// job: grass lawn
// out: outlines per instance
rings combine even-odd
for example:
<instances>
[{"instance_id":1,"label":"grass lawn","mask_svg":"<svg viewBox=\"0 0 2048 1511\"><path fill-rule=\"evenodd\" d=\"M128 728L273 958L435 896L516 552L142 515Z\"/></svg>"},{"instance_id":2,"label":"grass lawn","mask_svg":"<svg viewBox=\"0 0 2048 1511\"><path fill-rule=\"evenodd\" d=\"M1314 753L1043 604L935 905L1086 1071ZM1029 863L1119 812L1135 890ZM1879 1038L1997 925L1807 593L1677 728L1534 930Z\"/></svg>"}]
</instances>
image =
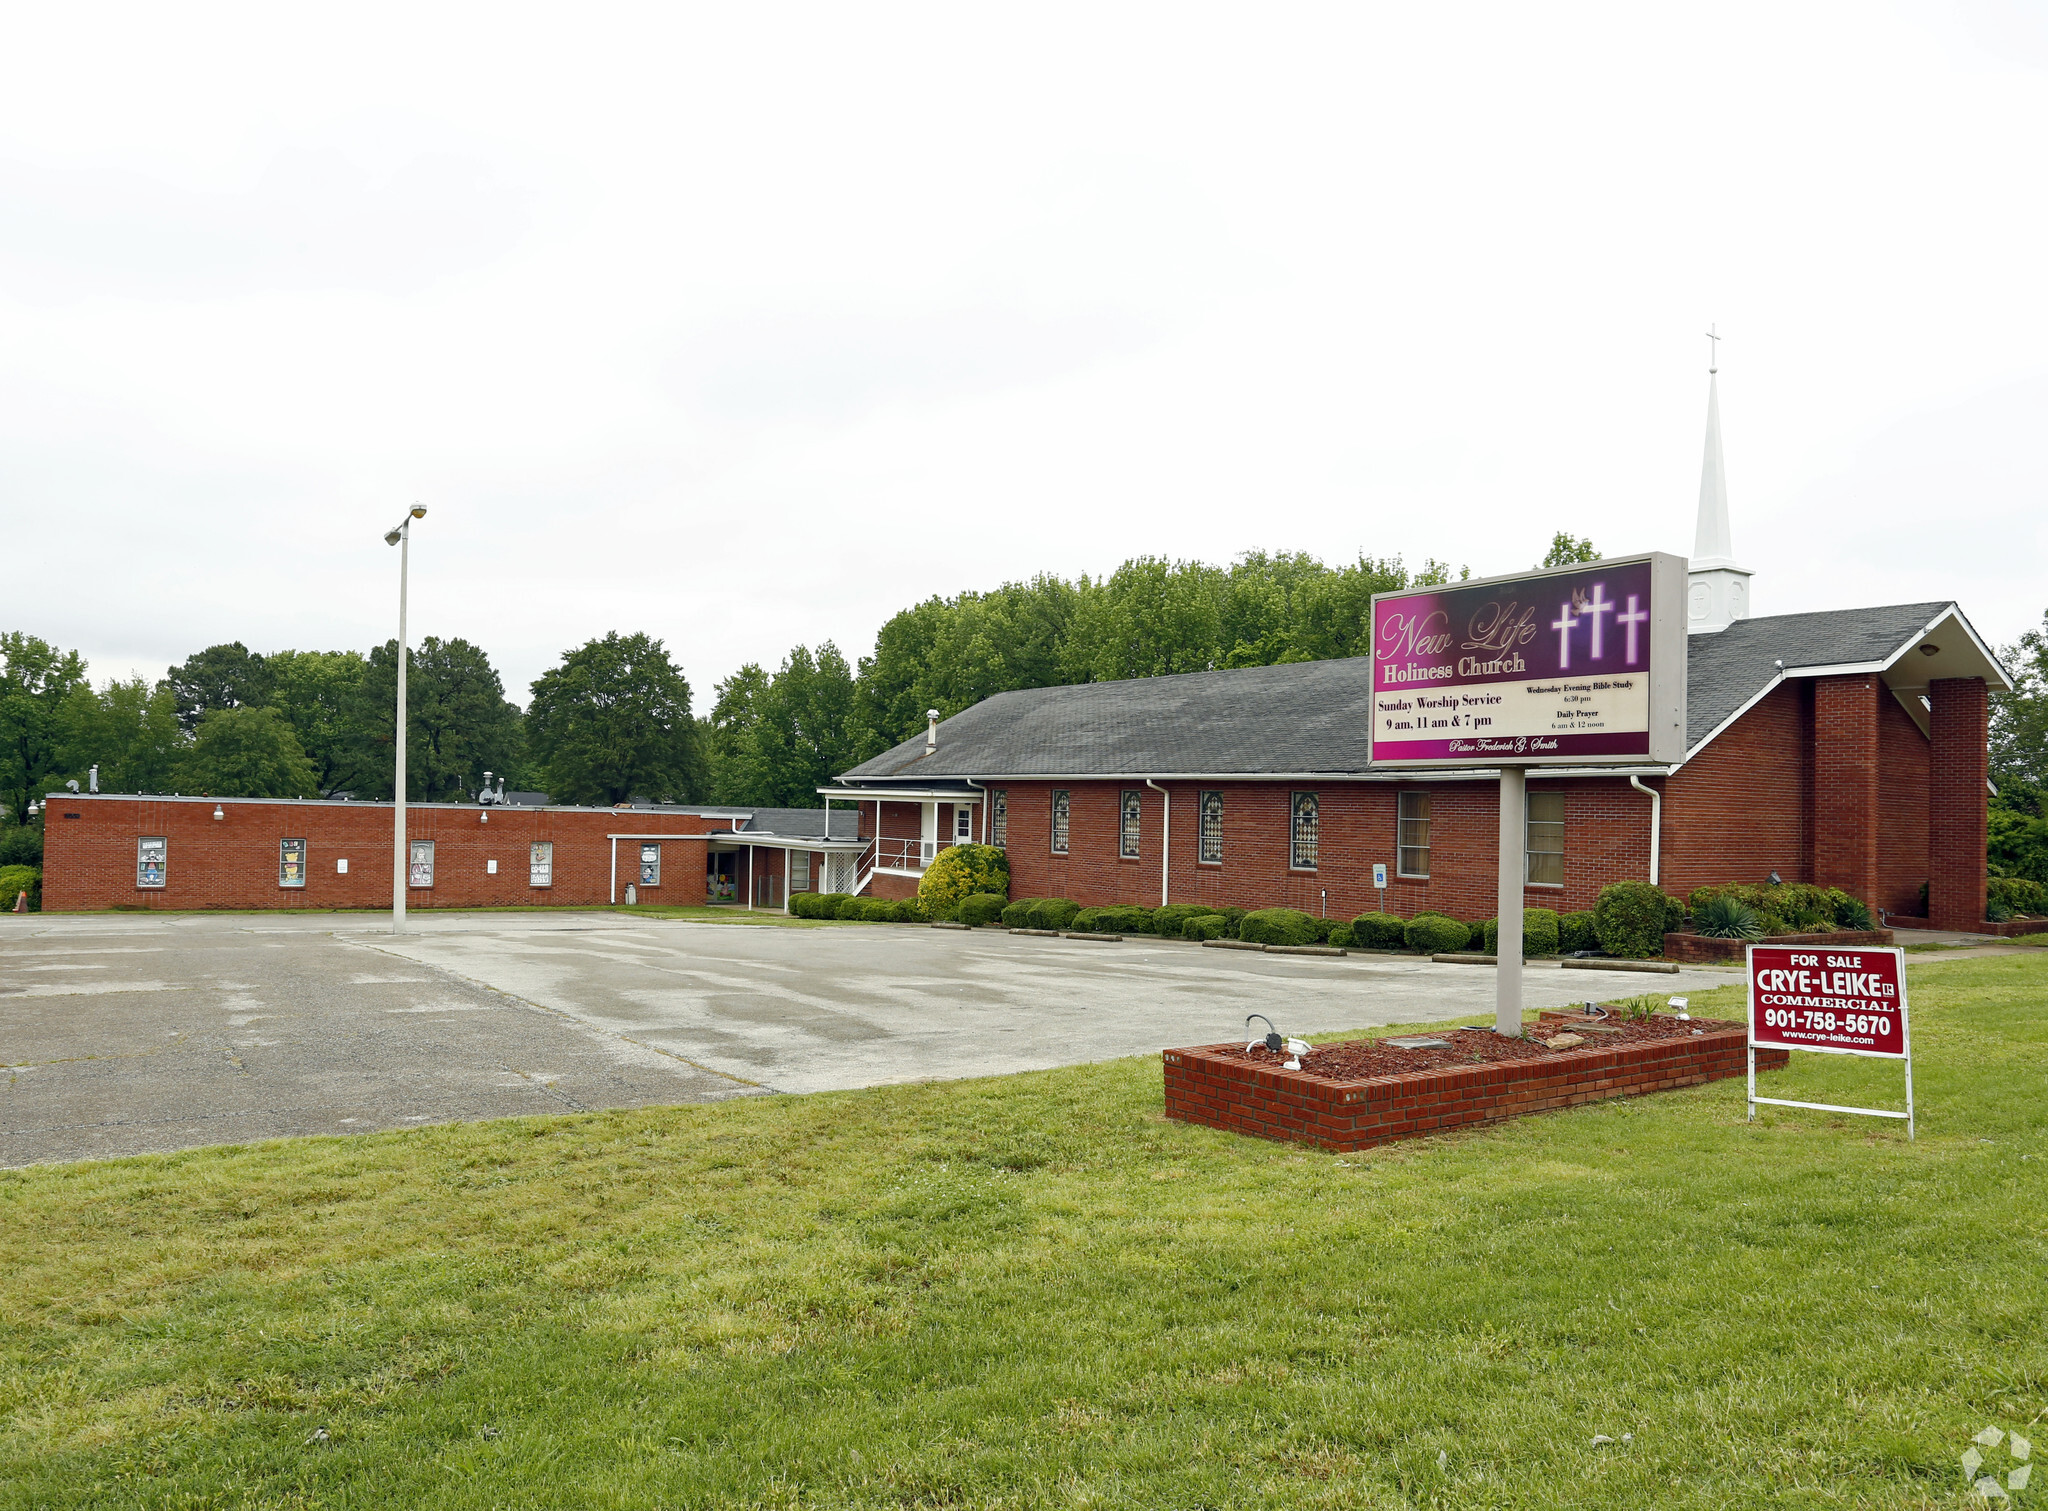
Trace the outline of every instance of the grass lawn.
<instances>
[{"instance_id":1,"label":"grass lawn","mask_svg":"<svg viewBox=\"0 0 2048 1511\"><path fill-rule=\"evenodd\" d=\"M1987 1422L2047 1436L2048 1354L2048 954L1913 967L1920 1139L1879 1120L1774 1111L1747 1125L1738 1081L1339 1158L1163 1121L1155 1058L998 1079L287 1142L0 1174L0 1507L1116 1506L1121 1507L1919 1507L1963 1504L1959 1455ZM1809 1056L1767 1079L1777 1095L1897 1105L1896 1066ZM1729 987L1694 1005L1740 1016Z\"/></svg>"}]
</instances>

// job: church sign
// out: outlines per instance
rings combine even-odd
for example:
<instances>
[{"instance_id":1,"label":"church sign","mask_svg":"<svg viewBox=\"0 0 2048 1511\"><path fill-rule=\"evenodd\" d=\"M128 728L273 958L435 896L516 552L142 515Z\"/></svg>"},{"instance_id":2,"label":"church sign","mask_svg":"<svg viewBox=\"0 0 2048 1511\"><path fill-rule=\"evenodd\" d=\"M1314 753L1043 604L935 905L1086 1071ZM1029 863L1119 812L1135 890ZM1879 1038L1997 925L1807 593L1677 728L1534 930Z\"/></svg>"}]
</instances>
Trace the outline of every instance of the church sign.
<instances>
[{"instance_id":1,"label":"church sign","mask_svg":"<svg viewBox=\"0 0 2048 1511\"><path fill-rule=\"evenodd\" d=\"M1369 758L1374 766L1459 767L1670 764L1684 757L1687 563L1677 556L1655 553L1567 566L1519 576L1454 583L1373 597L1373 708Z\"/></svg>"}]
</instances>

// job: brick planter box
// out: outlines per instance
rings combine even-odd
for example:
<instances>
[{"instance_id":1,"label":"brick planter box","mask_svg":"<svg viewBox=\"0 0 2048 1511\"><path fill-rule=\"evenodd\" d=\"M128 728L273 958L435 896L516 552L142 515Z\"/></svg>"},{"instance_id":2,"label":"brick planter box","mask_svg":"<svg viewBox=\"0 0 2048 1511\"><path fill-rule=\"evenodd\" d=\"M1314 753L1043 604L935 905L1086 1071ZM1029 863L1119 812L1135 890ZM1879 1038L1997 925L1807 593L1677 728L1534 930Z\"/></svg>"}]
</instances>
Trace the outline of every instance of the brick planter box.
<instances>
[{"instance_id":1,"label":"brick planter box","mask_svg":"<svg viewBox=\"0 0 2048 1511\"><path fill-rule=\"evenodd\" d=\"M1745 1074L1746 1035L1739 1026L1685 1038L1611 1049L1589 1046L1532 1059L1339 1082L1227 1056L1232 1044L1168 1050L1163 1053L1166 1116L1258 1137L1306 1143L1341 1152L1598 1100L1668 1090ZM1786 1050L1758 1050L1758 1068L1779 1068L1788 1062Z\"/></svg>"},{"instance_id":2,"label":"brick planter box","mask_svg":"<svg viewBox=\"0 0 2048 1511\"><path fill-rule=\"evenodd\" d=\"M1743 962L1747 944L1841 946L1890 946L1894 942L1891 930L1880 929L1864 931L1840 930L1823 934L1797 934L1772 936L1754 941L1702 937L1692 933L1667 933L1664 937L1663 957L1670 961L1698 963Z\"/></svg>"},{"instance_id":3,"label":"brick planter box","mask_svg":"<svg viewBox=\"0 0 2048 1511\"><path fill-rule=\"evenodd\" d=\"M2039 933L2048 932L2048 919L2038 918L2026 918L1997 922L1985 921L1980 925L1981 931L2004 937L2017 937Z\"/></svg>"}]
</instances>

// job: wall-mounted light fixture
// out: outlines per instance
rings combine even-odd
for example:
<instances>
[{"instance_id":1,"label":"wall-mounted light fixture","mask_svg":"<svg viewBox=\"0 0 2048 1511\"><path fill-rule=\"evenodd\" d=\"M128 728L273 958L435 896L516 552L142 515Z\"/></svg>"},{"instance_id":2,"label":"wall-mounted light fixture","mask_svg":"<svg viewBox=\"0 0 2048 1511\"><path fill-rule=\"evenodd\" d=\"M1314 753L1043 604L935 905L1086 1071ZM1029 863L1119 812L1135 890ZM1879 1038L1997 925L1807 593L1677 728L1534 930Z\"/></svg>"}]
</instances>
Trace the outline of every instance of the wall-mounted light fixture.
<instances>
[{"instance_id":1,"label":"wall-mounted light fixture","mask_svg":"<svg viewBox=\"0 0 2048 1511\"><path fill-rule=\"evenodd\" d=\"M217 804L212 816L216 820L220 820L224 819L224 812L221 806Z\"/></svg>"},{"instance_id":2,"label":"wall-mounted light fixture","mask_svg":"<svg viewBox=\"0 0 2048 1511\"><path fill-rule=\"evenodd\" d=\"M1939 654L1941 649L1938 645L1930 643L1924 643L1919 648L1921 654L1931 657Z\"/></svg>"}]
</instances>

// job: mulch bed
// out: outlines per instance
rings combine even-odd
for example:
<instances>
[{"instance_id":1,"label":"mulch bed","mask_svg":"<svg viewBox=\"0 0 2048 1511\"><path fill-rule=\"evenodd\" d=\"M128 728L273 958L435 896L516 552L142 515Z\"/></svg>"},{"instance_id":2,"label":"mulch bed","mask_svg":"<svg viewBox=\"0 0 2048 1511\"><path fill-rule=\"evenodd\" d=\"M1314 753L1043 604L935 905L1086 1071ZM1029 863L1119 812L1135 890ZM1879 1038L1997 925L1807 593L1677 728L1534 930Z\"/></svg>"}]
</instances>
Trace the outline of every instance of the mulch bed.
<instances>
[{"instance_id":1,"label":"mulch bed","mask_svg":"<svg viewBox=\"0 0 2048 1511\"><path fill-rule=\"evenodd\" d=\"M1412 1032L1394 1036L1447 1039L1449 1047L1403 1048L1389 1044L1384 1037L1322 1044L1302 1056L1299 1073L1340 1083L1420 1071L1462 1068L1474 1065L1543 1058L1558 1053L1548 1041L1566 1033L1580 1034L1585 1043L1565 1047L1586 1050L1613 1049L1719 1031L1744 1029L1742 1022L1696 1018L1685 1021L1664 1013L1639 1022L1625 1021L1617 1014L1605 1023L1620 1032L1584 1032L1579 1026L1562 1022L1545 1022L1529 1025L1522 1039L1506 1038L1484 1027L1430 1033ZM1212 1051L1220 1058L1241 1060L1263 1066L1282 1067L1294 1056L1259 1047L1234 1047Z\"/></svg>"}]
</instances>

